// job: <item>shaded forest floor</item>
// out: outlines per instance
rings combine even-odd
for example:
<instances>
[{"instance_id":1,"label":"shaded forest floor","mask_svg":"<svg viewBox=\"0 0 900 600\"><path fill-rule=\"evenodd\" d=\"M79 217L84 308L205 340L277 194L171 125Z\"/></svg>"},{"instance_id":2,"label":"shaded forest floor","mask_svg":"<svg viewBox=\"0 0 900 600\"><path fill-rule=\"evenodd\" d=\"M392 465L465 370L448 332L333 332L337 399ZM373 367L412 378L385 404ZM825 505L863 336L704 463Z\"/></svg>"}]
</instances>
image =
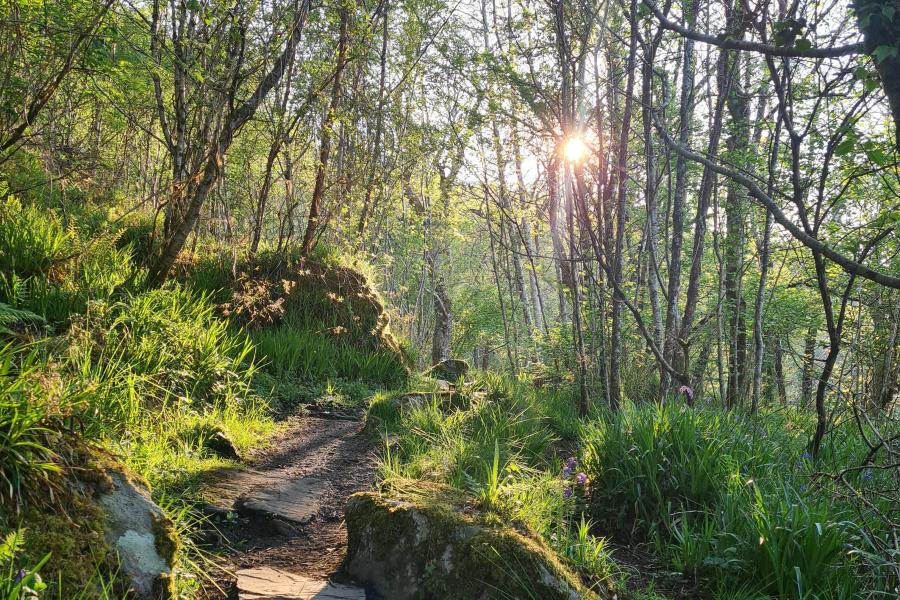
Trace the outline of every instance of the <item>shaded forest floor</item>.
<instances>
[{"instance_id":1,"label":"shaded forest floor","mask_svg":"<svg viewBox=\"0 0 900 600\"><path fill-rule=\"evenodd\" d=\"M375 477L376 442L364 426L361 411L315 410L306 415L291 417L287 428L268 448L256 451L246 464L253 474L277 479L315 481L323 492L313 507L314 511L304 522L286 520L243 508L239 499L237 512L220 512L212 518L223 538L218 552L222 568L215 582L222 590L206 589L210 598L238 598L235 573L242 569L267 567L319 580L342 579L339 570L346 553L347 534L343 519L343 508L348 495L372 487ZM214 505L217 485L228 484L229 479L243 481L242 472L225 473L207 492ZM250 493L249 488L239 493Z\"/></svg>"}]
</instances>

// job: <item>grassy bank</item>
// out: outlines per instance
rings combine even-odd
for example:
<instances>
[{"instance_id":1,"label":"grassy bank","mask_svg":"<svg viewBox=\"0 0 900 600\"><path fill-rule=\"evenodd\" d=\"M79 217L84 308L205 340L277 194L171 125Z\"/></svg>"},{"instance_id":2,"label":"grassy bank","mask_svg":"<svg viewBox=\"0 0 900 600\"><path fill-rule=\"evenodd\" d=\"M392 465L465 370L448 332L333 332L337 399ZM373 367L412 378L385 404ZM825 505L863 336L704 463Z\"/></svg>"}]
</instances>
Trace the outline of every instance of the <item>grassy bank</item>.
<instances>
[{"instance_id":1,"label":"grassy bank","mask_svg":"<svg viewBox=\"0 0 900 600\"><path fill-rule=\"evenodd\" d=\"M2 546L0 550L0 574L40 572L46 590L34 580L0 576L0 597L18 597L12 586L29 586L46 598L117 597L121 592L115 565L107 561L100 513L78 493L78 481L99 467L97 456L112 456L151 486L153 497L175 521L181 540L177 580L181 596L190 597L210 567L193 541L208 527L199 511L200 489L212 474L237 462L210 441L224 437L239 456L265 443L278 428L277 417L325 396L329 402L354 402L406 376L396 354L349 336L325 335L319 329L355 323L346 310L354 306L307 279L295 285L301 292L283 302L286 290L278 289L254 304L242 282L263 280L254 269L277 261L274 255L241 267L243 276L235 280L229 264L212 257L181 263L179 279L158 289L147 289L141 257L147 246L147 227L137 216L119 220L113 214L85 207L80 213L63 215L43 206L10 198L0 207L0 488ZM265 310L275 304L280 311L276 320L250 325L240 310ZM361 330L382 316L357 310ZM330 309L330 322L322 321L330 303L345 311ZM319 273L331 272L323 263Z\"/></svg>"},{"instance_id":2,"label":"grassy bank","mask_svg":"<svg viewBox=\"0 0 900 600\"><path fill-rule=\"evenodd\" d=\"M711 598L889 598L895 585L894 562L879 549L891 533L884 516L891 514L893 500L878 491L890 483L878 466L846 473L870 504L865 509L827 474L834 465L862 464L869 449L853 435L854 422L847 421L832 434L844 440L814 462L806 449L814 425L809 417L784 408L753 417L708 407L689 408L679 404L629 403L616 413L600 409L584 421L574 417L572 396L565 388L536 390L528 383L480 373L461 388L467 400L457 409L435 402L401 408L388 396L376 398L368 412L385 436L382 476L447 483L468 494L473 502L504 521L521 520L590 584L618 586L629 597L654 597L648 590L677 586ZM620 567L610 546L630 549ZM648 571L679 573L677 577L648 578ZM635 564L634 555L646 556L654 566Z\"/></svg>"}]
</instances>

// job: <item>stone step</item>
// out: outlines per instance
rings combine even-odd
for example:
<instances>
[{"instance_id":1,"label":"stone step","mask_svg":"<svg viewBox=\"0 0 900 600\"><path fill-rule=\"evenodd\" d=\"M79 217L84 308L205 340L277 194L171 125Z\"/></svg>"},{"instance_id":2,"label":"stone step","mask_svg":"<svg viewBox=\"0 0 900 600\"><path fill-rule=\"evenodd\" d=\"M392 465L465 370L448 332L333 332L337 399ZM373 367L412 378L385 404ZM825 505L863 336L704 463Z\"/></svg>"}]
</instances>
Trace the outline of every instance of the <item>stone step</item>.
<instances>
[{"instance_id":1,"label":"stone step","mask_svg":"<svg viewBox=\"0 0 900 600\"><path fill-rule=\"evenodd\" d=\"M365 591L361 588L312 579L307 577L268 567L258 567L237 571L238 599L243 600L365 600L366 596Z\"/></svg>"},{"instance_id":2,"label":"stone step","mask_svg":"<svg viewBox=\"0 0 900 600\"><path fill-rule=\"evenodd\" d=\"M220 482L213 487L213 493L216 497L214 504L217 508L229 510L235 509L268 517L274 517L296 524L305 524L317 514L321 507L322 502L331 489L330 485L327 481L312 477L303 477L297 478L280 472L266 473L249 471L234 474L235 476Z\"/></svg>"}]
</instances>

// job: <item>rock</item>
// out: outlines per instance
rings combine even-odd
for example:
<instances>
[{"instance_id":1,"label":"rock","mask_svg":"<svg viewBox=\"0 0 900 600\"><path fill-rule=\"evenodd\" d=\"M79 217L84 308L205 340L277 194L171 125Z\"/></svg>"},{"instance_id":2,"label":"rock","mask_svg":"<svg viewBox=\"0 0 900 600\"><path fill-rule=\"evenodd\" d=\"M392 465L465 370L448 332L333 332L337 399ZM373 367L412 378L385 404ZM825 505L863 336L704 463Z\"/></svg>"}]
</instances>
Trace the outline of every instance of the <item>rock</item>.
<instances>
[{"instance_id":1,"label":"rock","mask_svg":"<svg viewBox=\"0 0 900 600\"><path fill-rule=\"evenodd\" d=\"M222 458L234 460L240 460L240 456L238 450L230 438L223 431L218 431L203 440L203 447Z\"/></svg>"},{"instance_id":2,"label":"rock","mask_svg":"<svg viewBox=\"0 0 900 600\"><path fill-rule=\"evenodd\" d=\"M402 411L421 406L425 404L428 400L428 393L406 393L397 396L391 399L390 402L392 406Z\"/></svg>"},{"instance_id":3,"label":"rock","mask_svg":"<svg viewBox=\"0 0 900 600\"><path fill-rule=\"evenodd\" d=\"M178 543L173 524L150 498L149 490L141 483L131 480L123 471L109 470L108 475L112 484L98 498L106 517L105 539L118 555L121 571L127 578L137 598L144 599L165 599L174 597L172 570Z\"/></svg>"},{"instance_id":4,"label":"rock","mask_svg":"<svg viewBox=\"0 0 900 600\"><path fill-rule=\"evenodd\" d=\"M399 395L391 399L390 402L393 407L401 411L422 406L432 401L436 401L439 407L445 412L454 409L467 407L470 400L468 396L453 391L448 389L431 392L411 392Z\"/></svg>"},{"instance_id":5,"label":"rock","mask_svg":"<svg viewBox=\"0 0 900 600\"><path fill-rule=\"evenodd\" d=\"M430 371L430 375L436 378L446 380L450 382L457 382L466 375L469 369L469 365L465 360L457 359L447 359L436 364Z\"/></svg>"},{"instance_id":6,"label":"rock","mask_svg":"<svg viewBox=\"0 0 900 600\"><path fill-rule=\"evenodd\" d=\"M304 477L297 479L285 479L274 482L269 486L259 488L239 498L236 504L238 510L245 513L250 512L265 516L274 517L297 524L304 524L310 521L319 511L324 497L329 490L329 484L322 480L310 477Z\"/></svg>"},{"instance_id":7,"label":"rock","mask_svg":"<svg viewBox=\"0 0 900 600\"><path fill-rule=\"evenodd\" d=\"M200 422L178 435L178 441L191 447L198 446L220 457L233 460L240 460L239 452L233 442L218 424L207 422Z\"/></svg>"},{"instance_id":8,"label":"rock","mask_svg":"<svg viewBox=\"0 0 900 600\"><path fill-rule=\"evenodd\" d=\"M318 580L268 567L253 568L237 571L237 584L240 600L258 600L269 598L284 600L365 600L365 591L360 588Z\"/></svg>"},{"instance_id":9,"label":"rock","mask_svg":"<svg viewBox=\"0 0 900 600\"><path fill-rule=\"evenodd\" d=\"M238 600L262 600L267 599L284 600L365 600L366 596L364 589L313 579L268 567L239 570L237 574Z\"/></svg>"},{"instance_id":10,"label":"rock","mask_svg":"<svg viewBox=\"0 0 900 600\"><path fill-rule=\"evenodd\" d=\"M449 600L493 599L501 589L504 597L532 597L563 600L596 599L597 594L583 588L577 577L563 566L551 551L538 540L478 516L468 516L458 509L461 500L451 491L438 489L435 493L419 493L408 498L395 492L355 494L348 500L345 513L348 532L348 556L345 564L348 574L358 581L371 586L384 597L396 600L411 600L415 598L441 598Z\"/></svg>"},{"instance_id":11,"label":"rock","mask_svg":"<svg viewBox=\"0 0 900 600\"><path fill-rule=\"evenodd\" d=\"M235 471L231 476L211 486L205 493L209 500L207 511L221 511L225 512L235 510L246 515L277 519L296 525L306 524L319 512L324 498L331 488L329 482L313 477L298 477L286 471L263 472L251 471Z\"/></svg>"},{"instance_id":12,"label":"rock","mask_svg":"<svg viewBox=\"0 0 900 600\"><path fill-rule=\"evenodd\" d=\"M438 391L451 391L451 384L447 381L443 379L435 379L434 383Z\"/></svg>"}]
</instances>

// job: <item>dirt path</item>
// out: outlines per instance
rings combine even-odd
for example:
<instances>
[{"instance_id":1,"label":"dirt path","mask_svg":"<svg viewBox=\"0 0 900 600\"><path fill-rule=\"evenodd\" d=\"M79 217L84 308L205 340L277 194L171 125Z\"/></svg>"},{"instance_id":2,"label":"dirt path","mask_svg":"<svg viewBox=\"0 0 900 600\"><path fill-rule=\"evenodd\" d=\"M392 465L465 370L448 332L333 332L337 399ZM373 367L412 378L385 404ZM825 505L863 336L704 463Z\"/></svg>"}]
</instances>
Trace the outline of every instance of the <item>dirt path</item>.
<instances>
[{"instance_id":1,"label":"dirt path","mask_svg":"<svg viewBox=\"0 0 900 600\"><path fill-rule=\"evenodd\" d=\"M245 598L286 597L282 595L260 596L239 592L235 573L248 577L288 578L297 575L317 581L341 581L339 569L346 552L346 530L343 520L343 508L346 498L353 493L370 488L374 482L377 452L376 445L359 414L336 415L320 412L293 418L287 430L276 439L269 448L257 452L249 462L250 471L230 473L209 489L207 495L220 513L213 519L227 540L223 556L228 574L223 573L218 583L227 593L227 598ZM276 575L259 575L263 571L277 571ZM213 591L209 596L223 598L220 593ZM333 597L320 593L314 597Z\"/></svg>"}]
</instances>

